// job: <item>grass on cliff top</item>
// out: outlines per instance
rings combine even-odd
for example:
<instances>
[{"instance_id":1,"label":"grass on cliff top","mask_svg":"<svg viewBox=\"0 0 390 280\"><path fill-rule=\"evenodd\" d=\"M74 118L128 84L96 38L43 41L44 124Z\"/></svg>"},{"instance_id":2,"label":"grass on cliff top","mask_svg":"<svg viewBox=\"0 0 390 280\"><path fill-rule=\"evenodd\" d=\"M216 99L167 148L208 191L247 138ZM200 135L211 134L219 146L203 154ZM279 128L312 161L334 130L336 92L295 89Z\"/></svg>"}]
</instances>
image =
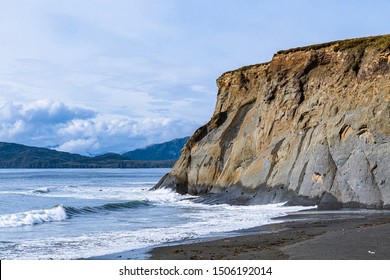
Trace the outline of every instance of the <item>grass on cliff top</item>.
<instances>
[{"instance_id":1,"label":"grass on cliff top","mask_svg":"<svg viewBox=\"0 0 390 280\"><path fill-rule=\"evenodd\" d=\"M302 51L318 50L319 49L334 46L334 52L343 51L354 48L359 47L360 50L364 50L367 46L373 46L377 48L381 51L390 51L390 34L385 34L387 35L374 36L358 38L342 40L334 41L320 44L316 44L307 46L294 48L287 50L280 50L275 54L287 54ZM238 69L233 70L223 73L221 77L227 74L246 70L257 66L266 65L271 62L261 63L252 65L244 66Z\"/></svg>"},{"instance_id":2,"label":"grass on cliff top","mask_svg":"<svg viewBox=\"0 0 390 280\"><path fill-rule=\"evenodd\" d=\"M302 51L316 50L334 45L334 51L342 51L356 47L365 48L371 45L376 47L382 51L390 50L390 34L386 34L388 35L374 36L343 40L336 41L319 44L289 49L290 50L282 50L277 52L277 54L286 54L295 52Z\"/></svg>"},{"instance_id":3,"label":"grass on cliff top","mask_svg":"<svg viewBox=\"0 0 390 280\"><path fill-rule=\"evenodd\" d=\"M241 67L240 68L228 71L222 74L221 77L222 77L227 74L243 71L254 67L257 67L269 64L271 62L263 62L265 63L261 63L250 65L248 65Z\"/></svg>"}]
</instances>

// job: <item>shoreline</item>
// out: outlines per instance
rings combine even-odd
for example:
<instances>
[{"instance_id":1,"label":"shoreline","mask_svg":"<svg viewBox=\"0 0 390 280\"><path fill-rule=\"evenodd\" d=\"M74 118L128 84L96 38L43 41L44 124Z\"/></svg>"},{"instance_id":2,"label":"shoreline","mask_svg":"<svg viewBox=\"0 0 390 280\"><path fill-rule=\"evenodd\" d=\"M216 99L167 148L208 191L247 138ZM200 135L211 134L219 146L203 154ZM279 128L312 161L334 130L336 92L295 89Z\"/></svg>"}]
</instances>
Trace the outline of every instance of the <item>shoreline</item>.
<instances>
[{"instance_id":1,"label":"shoreline","mask_svg":"<svg viewBox=\"0 0 390 280\"><path fill-rule=\"evenodd\" d=\"M244 235L203 242L170 246L163 246L152 249L149 253L150 259L157 260L280 260L292 259L321 260L390 260L390 211L363 210L359 211L329 211L325 212L319 211L308 213L300 212L279 218L285 221L243 231Z\"/></svg>"},{"instance_id":2,"label":"shoreline","mask_svg":"<svg viewBox=\"0 0 390 280\"><path fill-rule=\"evenodd\" d=\"M282 217L275 218L274 223L227 233L220 237L213 237L174 242L167 244L162 244L146 248L126 251L89 258L93 260L138 260L143 259L160 260L276 260L297 259L320 260L390 260L390 211L384 210L368 210L345 209L334 211L308 210L292 213Z\"/></svg>"}]
</instances>

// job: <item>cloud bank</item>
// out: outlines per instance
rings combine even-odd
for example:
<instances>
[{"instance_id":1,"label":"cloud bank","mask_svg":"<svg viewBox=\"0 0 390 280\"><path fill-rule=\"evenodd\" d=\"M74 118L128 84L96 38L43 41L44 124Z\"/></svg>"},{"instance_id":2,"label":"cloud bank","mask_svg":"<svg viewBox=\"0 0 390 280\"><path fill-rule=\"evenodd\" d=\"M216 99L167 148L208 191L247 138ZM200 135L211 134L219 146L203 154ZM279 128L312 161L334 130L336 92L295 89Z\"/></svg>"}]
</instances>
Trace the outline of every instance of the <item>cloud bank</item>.
<instances>
[{"instance_id":1,"label":"cloud bank","mask_svg":"<svg viewBox=\"0 0 390 280\"><path fill-rule=\"evenodd\" d=\"M102 115L91 109L69 106L61 102L46 99L24 104L9 102L0 105L0 137L1 141L21 143L28 145L50 147L58 150L87 155L93 155L108 152L124 152L154 143L166 141L176 137L190 135L198 125L193 122L165 117L153 118L131 118L121 115Z\"/></svg>"}]
</instances>

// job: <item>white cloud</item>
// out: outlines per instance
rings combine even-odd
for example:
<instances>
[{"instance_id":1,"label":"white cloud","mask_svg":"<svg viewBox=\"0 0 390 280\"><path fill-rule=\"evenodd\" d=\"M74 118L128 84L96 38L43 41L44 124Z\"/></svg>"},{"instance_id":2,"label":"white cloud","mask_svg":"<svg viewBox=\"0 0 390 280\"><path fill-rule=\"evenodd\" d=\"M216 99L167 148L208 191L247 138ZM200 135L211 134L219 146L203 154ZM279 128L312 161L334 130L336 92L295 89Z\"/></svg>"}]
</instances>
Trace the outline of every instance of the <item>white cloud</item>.
<instances>
[{"instance_id":1,"label":"white cloud","mask_svg":"<svg viewBox=\"0 0 390 280\"><path fill-rule=\"evenodd\" d=\"M36 123L42 125L50 123L65 123L74 119L83 119L90 118L96 115L96 112L92 110L83 108L71 107L66 105L61 102L47 99L44 99L25 104L20 104L12 102L6 102L2 105L0 105L0 115L2 118L2 124L20 120L29 123Z\"/></svg>"},{"instance_id":2,"label":"white cloud","mask_svg":"<svg viewBox=\"0 0 390 280\"><path fill-rule=\"evenodd\" d=\"M108 115L85 120L74 120L63 127L58 131L58 135L62 140L62 144L58 146L58 150L73 152L84 154L96 154L109 151L121 153L137 148L146 146L150 144L167 141L177 137L183 137L192 134L194 130L198 127L197 123L174 119L164 118L135 119L117 115L106 116Z\"/></svg>"},{"instance_id":3,"label":"white cloud","mask_svg":"<svg viewBox=\"0 0 390 280\"><path fill-rule=\"evenodd\" d=\"M68 141L61 144L57 147L56 148L57 150L80 154L84 155L93 154L93 151L99 151L100 146L97 140L97 139L90 138L88 139L77 139Z\"/></svg>"},{"instance_id":4,"label":"white cloud","mask_svg":"<svg viewBox=\"0 0 390 280\"><path fill-rule=\"evenodd\" d=\"M24 104L9 102L0 105L0 141L15 142L35 145L40 146L48 146L53 144L56 139L56 135L59 128L66 125L69 122L76 119L87 119L95 116L96 112L89 109L73 107L68 106L58 101L45 99L29 103Z\"/></svg>"},{"instance_id":5,"label":"white cloud","mask_svg":"<svg viewBox=\"0 0 390 280\"><path fill-rule=\"evenodd\" d=\"M174 138L188 136L200 125L194 122L164 117L148 118L131 118L121 115L98 115L94 110L69 106L60 102L46 99L24 104L17 104L10 102L0 105L0 141L20 143L35 146L47 146L54 147L58 150L87 155L98 154L105 152L124 152L151 144L170 140Z\"/></svg>"},{"instance_id":6,"label":"white cloud","mask_svg":"<svg viewBox=\"0 0 390 280\"><path fill-rule=\"evenodd\" d=\"M43 124L48 123L65 123L72 120L77 119L85 119L90 118L96 115L96 112L89 109L80 108L67 106L61 102L45 99L43 99L24 105L20 111L21 117L30 122L35 123L39 123Z\"/></svg>"}]
</instances>

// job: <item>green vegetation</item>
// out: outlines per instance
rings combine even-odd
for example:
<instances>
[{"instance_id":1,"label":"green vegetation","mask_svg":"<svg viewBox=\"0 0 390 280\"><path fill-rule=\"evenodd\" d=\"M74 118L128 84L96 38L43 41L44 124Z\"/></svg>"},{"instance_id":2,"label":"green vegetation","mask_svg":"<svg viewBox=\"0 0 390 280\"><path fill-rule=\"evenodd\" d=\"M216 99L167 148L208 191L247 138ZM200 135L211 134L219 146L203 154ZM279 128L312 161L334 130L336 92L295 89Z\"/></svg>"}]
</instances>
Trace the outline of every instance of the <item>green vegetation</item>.
<instances>
[{"instance_id":1,"label":"green vegetation","mask_svg":"<svg viewBox=\"0 0 390 280\"><path fill-rule=\"evenodd\" d=\"M122 155L128 159L137 160L154 160L152 161L161 160L177 160L180 156L180 152L184 145L188 141L189 137L174 139L170 141L158 144L151 145L147 147L138 149L125 153Z\"/></svg>"},{"instance_id":2,"label":"green vegetation","mask_svg":"<svg viewBox=\"0 0 390 280\"><path fill-rule=\"evenodd\" d=\"M294 48L286 50L281 50L276 53L277 55L282 54L287 54L296 52L300 51L304 51L317 50L323 48L334 46L333 50L337 52L342 51L353 48L359 48L359 53L361 53L365 48L369 46L373 46L377 48L381 51L390 51L390 34L385 34L387 35L374 36L359 38L343 40L334 41L325 43L317 44L301 47ZM269 64L271 62L266 62L257 64L245 66L238 69L225 72L222 76L226 74L233 73L239 71L244 71L251 68ZM358 72L359 68L360 61L357 61L353 67L353 71Z\"/></svg>"},{"instance_id":3,"label":"green vegetation","mask_svg":"<svg viewBox=\"0 0 390 280\"><path fill-rule=\"evenodd\" d=\"M253 67L257 67L269 64L271 62L263 62L265 63L260 63L251 65L247 65L234 70L231 70L226 72L221 75L221 77L227 74L232 73L239 71L243 72L244 71L249 69Z\"/></svg>"},{"instance_id":4,"label":"green vegetation","mask_svg":"<svg viewBox=\"0 0 390 280\"><path fill-rule=\"evenodd\" d=\"M286 50L281 50L276 53L277 54L286 54L300 51L304 51L315 50L331 46L338 42L339 41L335 41L333 42L324 43L320 44L317 44L301 47L294 48Z\"/></svg>"},{"instance_id":5,"label":"green vegetation","mask_svg":"<svg viewBox=\"0 0 390 280\"><path fill-rule=\"evenodd\" d=\"M384 35L382 36L367 37L363 38L353 39L342 41L340 41L334 49L336 51L343 51L349 49L358 47L362 49L363 49L371 45L376 47L382 51L389 50L390 50L390 35Z\"/></svg>"},{"instance_id":6,"label":"green vegetation","mask_svg":"<svg viewBox=\"0 0 390 280\"><path fill-rule=\"evenodd\" d=\"M45 148L31 147L18 144L0 142L0 168L169 168L173 166L176 160L158 160L154 159L150 160L138 160L130 159L126 156L113 153L109 153L94 157L90 157L53 150Z\"/></svg>"},{"instance_id":7,"label":"green vegetation","mask_svg":"<svg viewBox=\"0 0 390 280\"><path fill-rule=\"evenodd\" d=\"M389 50L390 52L390 35L386 35L378 38L373 44L382 50Z\"/></svg>"},{"instance_id":8,"label":"green vegetation","mask_svg":"<svg viewBox=\"0 0 390 280\"><path fill-rule=\"evenodd\" d=\"M277 54L286 54L294 52L303 51L315 50L327 47L334 46L334 51L343 51L349 49L358 47L363 49L371 45L376 47L382 51L390 50L390 34L386 34L388 35L375 36L359 38L343 40L335 41L321 44L317 44L308 46L278 51Z\"/></svg>"}]
</instances>

